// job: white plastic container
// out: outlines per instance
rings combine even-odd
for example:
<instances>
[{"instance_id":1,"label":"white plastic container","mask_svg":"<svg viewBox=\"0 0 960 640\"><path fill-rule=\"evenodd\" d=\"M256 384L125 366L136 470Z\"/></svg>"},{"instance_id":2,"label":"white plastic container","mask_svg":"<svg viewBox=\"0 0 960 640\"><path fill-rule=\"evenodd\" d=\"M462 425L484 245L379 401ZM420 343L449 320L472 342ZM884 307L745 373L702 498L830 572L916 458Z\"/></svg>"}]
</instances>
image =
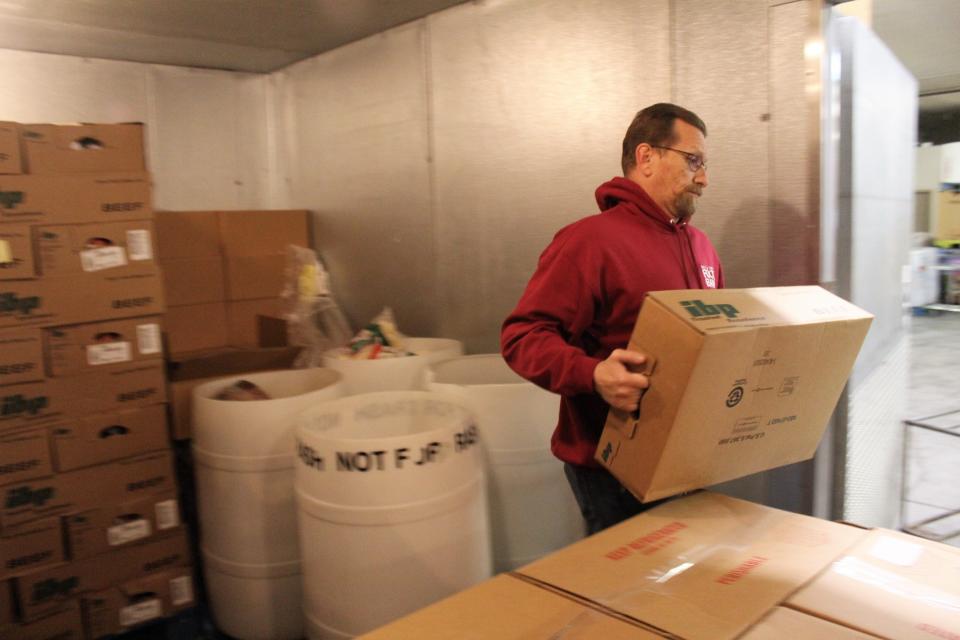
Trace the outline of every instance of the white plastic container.
<instances>
[{"instance_id":1,"label":"white plastic container","mask_svg":"<svg viewBox=\"0 0 960 640\"><path fill-rule=\"evenodd\" d=\"M295 418L307 407L341 395L340 374L323 368L247 374L220 379L199 385L193 392L194 438L193 448L204 572L214 620L222 631L241 640L289 640L302 637L300 560L293 489L294 439ZM226 401L213 398L223 389L242 379L253 382L273 399L252 401Z\"/></svg>"},{"instance_id":2,"label":"white plastic container","mask_svg":"<svg viewBox=\"0 0 960 640\"><path fill-rule=\"evenodd\" d=\"M459 341L441 338L408 338L408 350L417 355L369 360L344 359L337 357L339 349L330 350L325 353L322 362L324 367L340 372L343 376L344 395L353 395L380 391L401 390L423 390L425 386L425 378L427 367L432 363L463 354L463 345Z\"/></svg>"},{"instance_id":3,"label":"white plastic container","mask_svg":"<svg viewBox=\"0 0 960 640\"><path fill-rule=\"evenodd\" d=\"M490 540L482 463L472 414L456 398L420 391L364 394L323 403L303 413L297 433L296 491L299 510L306 629L309 639L347 638L366 632L488 578L491 574Z\"/></svg>"},{"instance_id":4,"label":"white plastic container","mask_svg":"<svg viewBox=\"0 0 960 640\"><path fill-rule=\"evenodd\" d=\"M550 439L558 418L559 397L524 380L512 371L499 354L460 357L433 365L428 375L431 390L462 394L476 414L488 465L488 480L495 569L497 573L514 569L582 538L584 534L584 522L564 474L562 464L550 452Z\"/></svg>"}]
</instances>

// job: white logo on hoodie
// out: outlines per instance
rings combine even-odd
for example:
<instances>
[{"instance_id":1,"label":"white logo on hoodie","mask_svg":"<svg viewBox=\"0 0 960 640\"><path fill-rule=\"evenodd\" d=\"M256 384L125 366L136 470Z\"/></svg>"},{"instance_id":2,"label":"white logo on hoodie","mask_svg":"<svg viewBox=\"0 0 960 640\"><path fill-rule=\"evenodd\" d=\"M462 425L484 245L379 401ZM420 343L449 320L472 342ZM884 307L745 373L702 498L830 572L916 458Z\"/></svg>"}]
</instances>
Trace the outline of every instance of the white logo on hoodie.
<instances>
[{"instance_id":1,"label":"white logo on hoodie","mask_svg":"<svg viewBox=\"0 0 960 640\"><path fill-rule=\"evenodd\" d=\"M713 266L701 265L701 270L705 279L705 283L707 288L716 288L715 270Z\"/></svg>"}]
</instances>

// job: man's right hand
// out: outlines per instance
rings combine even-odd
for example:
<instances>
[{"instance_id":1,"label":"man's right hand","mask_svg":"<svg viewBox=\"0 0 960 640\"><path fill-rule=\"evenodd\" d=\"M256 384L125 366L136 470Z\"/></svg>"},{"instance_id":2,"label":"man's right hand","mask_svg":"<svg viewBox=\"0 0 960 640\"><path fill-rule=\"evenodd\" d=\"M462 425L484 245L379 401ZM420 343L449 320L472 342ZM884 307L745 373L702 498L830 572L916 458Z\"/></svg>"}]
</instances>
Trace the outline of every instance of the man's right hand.
<instances>
[{"instance_id":1,"label":"man's right hand","mask_svg":"<svg viewBox=\"0 0 960 640\"><path fill-rule=\"evenodd\" d=\"M611 407L628 412L634 411L638 408L642 390L649 387L649 378L645 375L631 372L629 368L642 366L646 362L646 358L642 354L622 349L615 349L607 359L599 363L594 369L593 376L595 389Z\"/></svg>"}]
</instances>

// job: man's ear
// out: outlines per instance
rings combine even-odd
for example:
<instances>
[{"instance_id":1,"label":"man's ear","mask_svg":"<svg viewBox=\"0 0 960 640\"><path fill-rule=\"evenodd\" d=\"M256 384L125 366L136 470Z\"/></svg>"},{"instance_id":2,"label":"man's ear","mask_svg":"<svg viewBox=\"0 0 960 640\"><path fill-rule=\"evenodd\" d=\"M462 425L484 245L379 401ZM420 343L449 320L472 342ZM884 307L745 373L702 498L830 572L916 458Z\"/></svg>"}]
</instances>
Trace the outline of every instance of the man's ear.
<instances>
[{"instance_id":1,"label":"man's ear","mask_svg":"<svg viewBox=\"0 0 960 640\"><path fill-rule=\"evenodd\" d=\"M653 169L652 165L653 159L653 149L648 143L640 143L635 150L635 161L637 169L642 175L649 177L652 173Z\"/></svg>"}]
</instances>

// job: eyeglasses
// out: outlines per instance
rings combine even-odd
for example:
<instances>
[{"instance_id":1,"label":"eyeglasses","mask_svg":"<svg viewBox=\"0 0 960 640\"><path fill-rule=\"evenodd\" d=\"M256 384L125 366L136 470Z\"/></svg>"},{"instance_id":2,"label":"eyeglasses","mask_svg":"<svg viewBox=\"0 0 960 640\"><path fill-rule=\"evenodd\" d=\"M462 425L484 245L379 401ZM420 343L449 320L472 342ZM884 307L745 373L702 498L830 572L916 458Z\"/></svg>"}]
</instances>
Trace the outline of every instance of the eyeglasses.
<instances>
[{"instance_id":1,"label":"eyeglasses","mask_svg":"<svg viewBox=\"0 0 960 640\"><path fill-rule=\"evenodd\" d=\"M691 172L695 173L702 169L706 171L707 167L706 162L699 156L695 154L670 147L664 146L658 146L650 145L654 148L669 150L683 155Z\"/></svg>"}]
</instances>

